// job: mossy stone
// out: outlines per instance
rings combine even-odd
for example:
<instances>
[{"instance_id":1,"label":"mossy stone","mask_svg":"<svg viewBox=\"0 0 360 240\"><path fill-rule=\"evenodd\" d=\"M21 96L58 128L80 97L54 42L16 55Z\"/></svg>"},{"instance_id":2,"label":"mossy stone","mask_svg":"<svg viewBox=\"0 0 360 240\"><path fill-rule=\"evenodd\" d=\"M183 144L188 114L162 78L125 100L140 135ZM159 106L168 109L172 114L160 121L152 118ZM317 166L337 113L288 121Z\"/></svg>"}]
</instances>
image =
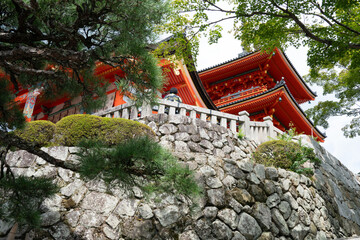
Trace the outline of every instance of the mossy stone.
<instances>
[{"instance_id":1,"label":"mossy stone","mask_svg":"<svg viewBox=\"0 0 360 240\"><path fill-rule=\"evenodd\" d=\"M152 138L156 135L151 128L144 124L131 120L119 118L114 118L100 117L92 115L80 114L66 116L56 124L55 138L55 143L64 146L75 146L83 139L89 139L102 142L110 146L118 144L129 139L146 135Z\"/></svg>"},{"instance_id":2,"label":"mossy stone","mask_svg":"<svg viewBox=\"0 0 360 240\"><path fill-rule=\"evenodd\" d=\"M47 146L51 145L51 139L52 139L55 132L55 124L49 121L42 120L38 120L38 121L27 122L24 129L14 131L14 134L19 137L28 142L30 142L43 146Z\"/></svg>"}]
</instances>

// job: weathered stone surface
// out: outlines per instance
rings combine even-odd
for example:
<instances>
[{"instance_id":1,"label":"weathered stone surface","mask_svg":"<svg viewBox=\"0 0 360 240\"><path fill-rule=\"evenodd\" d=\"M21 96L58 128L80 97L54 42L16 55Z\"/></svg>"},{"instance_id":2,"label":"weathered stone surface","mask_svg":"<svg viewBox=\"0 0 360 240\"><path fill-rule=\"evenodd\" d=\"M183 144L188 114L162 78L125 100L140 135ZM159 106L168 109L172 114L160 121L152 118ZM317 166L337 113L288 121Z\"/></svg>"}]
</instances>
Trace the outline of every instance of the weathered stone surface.
<instances>
[{"instance_id":1,"label":"weathered stone surface","mask_svg":"<svg viewBox=\"0 0 360 240\"><path fill-rule=\"evenodd\" d=\"M233 177L229 175L225 177L222 181L223 183L226 187L226 188L230 190L236 187L236 179Z\"/></svg>"},{"instance_id":2,"label":"weathered stone surface","mask_svg":"<svg viewBox=\"0 0 360 240\"><path fill-rule=\"evenodd\" d=\"M289 203L285 201L281 201L280 206L279 204L279 209L283 216L286 221L289 217L291 213L291 208Z\"/></svg>"},{"instance_id":3,"label":"weathered stone surface","mask_svg":"<svg viewBox=\"0 0 360 240\"><path fill-rule=\"evenodd\" d=\"M197 234L202 240L209 239L215 239L212 235L212 226L210 221L203 218L199 220L195 223L195 230Z\"/></svg>"},{"instance_id":4,"label":"weathered stone surface","mask_svg":"<svg viewBox=\"0 0 360 240\"><path fill-rule=\"evenodd\" d=\"M274 238L271 232L263 232L259 238L256 240L273 240Z\"/></svg>"},{"instance_id":5,"label":"weathered stone surface","mask_svg":"<svg viewBox=\"0 0 360 240\"><path fill-rule=\"evenodd\" d=\"M172 134L178 131L178 128L172 124L165 124L159 127L159 132L166 135Z\"/></svg>"},{"instance_id":6,"label":"weathered stone surface","mask_svg":"<svg viewBox=\"0 0 360 240\"><path fill-rule=\"evenodd\" d=\"M298 213L300 221L307 226L310 226L311 220L310 222L310 218L306 211L301 207L298 208Z\"/></svg>"},{"instance_id":7,"label":"weathered stone surface","mask_svg":"<svg viewBox=\"0 0 360 240\"><path fill-rule=\"evenodd\" d=\"M201 146L205 148L206 149L213 150L214 148L214 147L210 141L206 140L201 140L199 144Z\"/></svg>"},{"instance_id":8,"label":"weathered stone surface","mask_svg":"<svg viewBox=\"0 0 360 240\"><path fill-rule=\"evenodd\" d=\"M247 174L247 180L252 183L255 184L260 184L260 181L257 177L255 173L249 173L251 174Z\"/></svg>"},{"instance_id":9,"label":"weathered stone surface","mask_svg":"<svg viewBox=\"0 0 360 240\"><path fill-rule=\"evenodd\" d=\"M210 138L206 130L202 128L199 129L199 134L200 138L208 140L210 140Z\"/></svg>"},{"instance_id":10,"label":"weathered stone surface","mask_svg":"<svg viewBox=\"0 0 360 240\"><path fill-rule=\"evenodd\" d=\"M70 235L71 232L70 231L69 227L64 223L61 222L56 225L53 226L50 230L50 232L53 238L56 239L67 239Z\"/></svg>"},{"instance_id":11,"label":"weathered stone surface","mask_svg":"<svg viewBox=\"0 0 360 240\"><path fill-rule=\"evenodd\" d=\"M71 211L65 215L66 222L67 221L70 225L72 227L76 227L77 224L80 216L81 215L80 211L76 210L75 211Z\"/></svg>"},{"instance_id":12,"label":"weathered stone surface","mask_svg":"<svg viewBox=\"0 0 360 240\"><path fill-rule=\"evenodd\" d=\"M204 166L200 168L199 172L205 177L212 177L216 176L216 171L212 168L209 166Z\"/></svg>"},{"instance_id":13,"label":"weathered stone surface","mask_svg":"<svg viewBox=\"0 0 360 240\"><path fill-rule=\"evenodd\" d=\"M236 231L235 230L232 240L246 240L246 239L240 232Z\"/></svg>"},{"instance_id":14,"label":"weathered stone surface","mask_svg":"<svg viewBox=\"0 0 360 240\"><path fill-rule=\"evenodd\" d=\"M204 153L205 151L199 144L191 141L187 143L190 150L194 152Z\"/></svg>"},{"instance_id":15,"label":"weathered stone surface","mask_svg":"<svg viewBox=\"0 0 360 240\"><path fill-rule=\"evenodd\" d=\"M78 179L75 180L75 181L60 189L60 193L67 197L69 197L76 192L76 190L80 188L80 187L84 185L84 182L82 180Z\"/></svg>"},{"instance_id":16,"label":"weathered stone surface","mask_svg":"<svg viewBox=\"0 0 360 240\"><path fill-rule=\"evenodd\" d=\"M265 177L265 169L264 165L260 164L255 164L254 168L254 172L256 175L260 180L260 181L264 181Z\"/></svg>"},{"instance_id":17,"label":"weathered stone surface","mask_svg":"<svg viewBox=\"0 0 360 240\"><path fill-rule=\"evenodd\" d=\"M253 184L249 186L249 191L252 196L254 196L255 200L259 202L266 202L267 198L266 194L265 193L259 186L260 185Z\"/></svg>"},{"instance_id":18,"label":"weathered stone surface","mask_svg":"<svg viewBox=\"0 0 360 240\"><path fill-rule=\"evenodd\" d=\"M241 212L243 207L238 201L233 198L230 198L228 201L229 206L236 212L239 213Z\"/></svg>"},{"instance_id":19,"label":"weathered stone surface","mask_svg":"<svg viewBox=\"0 0 360 240\"><path fill-rule=\"evenodd\" d=\"M223 209L218 212L218 218L222 220L225 223L232 229L235 230L237 228L238 222L238 218L236 212L234 210L227 208Z\"/></svg>"},{"instance_id":20,"label":"weathered stone surface","mask_svg":"<svg viewBox=\"0 0 360 240\"><path fill-rule=\"evenodd\" d=\"M104 219L103 215L97 213L92 211L87 210L81 215L80 219L81 225L85 227L99 227L103 221Z\"/></svg>"},{"instance_id":21,"label":"weathered stone surface","mask_svg":"<svg viewBox=\"0 0 360 240\"><path fill-rule=\"evenodd\" d=\"M291 236L292 236L294 240L303 240L309 232L309 227L305 226L301 224L299 224L295 226L291 231Z\"/></svg>"},{"instance_id":22,"label":"weathered stone surface","mask_svg":"<svg viewBox=\"0 0 360 240\"><path fill-rule=\"evenodd\" d=\"M274 180L277 181L278 179L278 172L276 168L270 167L266 167L265 170L265 174L266 178L270 180Z\"/></svg>"},{"instance_id":23,"label":"weathered stone surface","mask_svg":"<svg viewBox=\"0 0 360 240\"><path fill-rule=\"evenodd\" d=\"M266 230L269 230L271 226L271 212L269 208L263 203L261 203L257 202L253 207L253 215L261 227Z\"/></svg>"},{"instance_id":24,"label":"weathered stone surface","mask_svg":"<svg viewBox=\"0 0 360 240\"><path fill-rule=\"evenodd\" d=\"M122 215L129 216L134 216L135 213L137 209L138 205L140 201L141 200L133 199L123 199L118 205L116 209L117 215L118 213L121 217Z\"/></svg>"},{"instance_id":25,"label":"weathered stone surface","mask_svg":"<svg viewBox=\"0 0 360 240\"><path fill-rule=\"evenodd\" d=\"M297 210L298 208L298 204L297 202L289 192L288 192L283 195L283 199L287 201L290 204L291 208Z\"/></svg>"},{"instance_id":26,"label":"weathered stone surface","mask_svg":"<svg viewBox=\"0 0 360 240\"><path fill-rule=\"evenodd\" d=\"M190 152L190 150L187 143L186 143L182 141L176 141L174 142L175 146L175 151L182 152Z\"/></svg>"},{"instance_id":27,"label":"weathered stone surface","mask_svg":"<svg viewBox=\"0 0 360 240\"><path fill-rule=\"evenodd\" d=\"M219 178L215 177L209 177L207 178L206 179L206 183L209 187L214 189L219 188L223 186L221 180L220 182Z\"/></svg>"},{"instance_id":28,"label":"weathered stone surface","mask_svg":"<svg viewBox=\"0 0 360 240\"><path fill-rule=\"evenodd\" d=\"M106 222L110 227L114 229L119 225L120 221L118 217L116 215L112 214L106 219Z\"/></svg>"},{"instance_id":29,"label":"weathered stone surface","mask_svg":"<svg viewBox=\"0 0 360 240\"><path fill-rule=\"evenodd\" d=\"M179 209L177 206L173 205L170 205L162 209L156 209L154 212L156 217L160 222L160 224L164 227L168 226L174 223L179 219L180 215Z\"/></svg>"},{"instance_id":30,"label":"weathered stone surface","mask_svg":"<svg viewBox=\"0 0 360 240\"><path fill-rule=\"evenodd\" d=\"M235 200L236 200L243 205L252 205L255 201L255 199L251 196L249 192L244 189L236 188L231 191L231 194Z\"/></svg>"},{"instance_id":31,"label":"weathered stone surface","mask_svg":"<svg viewBox=\"0 0 360 240\"><path fill-rule=\"evenodd\" d=\"M113 196L104 193L90 192L90 193L86 195L82 202L81 206L85 209L94 211L98 213L104 213L106 214L111 212L116 206L119 200L119 199Z\"/></svg>"},{"instance_id":32,"label":"weathered stone surface","mask_svg":"<svg viewBox=\"0 0 360 240\"><path fill-rule=\"evenodd\" d=\"M153 224L150 220L138 220L135 218L127 218L124 223L122 227L122 233L129 239L149 239L147 240L153 239L153 238L155 234L155 228Z\"/></svg>"},{"instance_id":33,"label":"weathered stone surface","mask_svg":"<svg viewBox=\"0 0 360 240\"><path fill-rule=\"evenodd\" d=\"M278 209L274 208L271 210L272 218L282 235L288 236L290 233L289 229L285 220L281 214Z\"/></svg>"},{"instance_id":34,"label":"weathered stone surface","mask_svg":"<svg viewBox=\"0 0 360 240\"><path fill-rule=\"evenodd\" d=\"M151 207L147 204L141 204L140 208L139 206L139 210L140 216L144 219L148 219L152 218L154 214L153 213Z\"/></svg>"},{"instance_id":35,"label":"weathered stone surface","mask_svg":"<svg viewBox=\"0 0 360 240\"><path fill-rule=\"evenodd\" d=\"M218 210L216 207L205 207L203 211L203 213L206 218L213 219L217 216Z\"/></svg>"},{"instance_id":36,"label":"weathered stone surface","mask_svg":"<svg viewBox=\"0 0 360 240\"><path fill-rule=\"evenodd\" d=\"M288 226L291 228L295 227L299 222L299 216L297 211L295 210L294 209L291 213L291 214L287 221Z\"/></svg>"},{"instance_id":37,"label":"weathered stone surface","mask_svg":"<svg viewBox=\"0 0 360 240\"><path fill-rule=\"evenodd\" d=\"M245 179L246 176L242 170L235 165L229 163L225 163L224 165L224 169L226 173L232 176L237 179Z\"/></svg>"},{"instance_id":38,"label":"weathered stone surface","mask_svg":"<svg viewBox=\"0 0 360 240\"><path fill-rule=\"evenodd\" d=\"M218 188L220 189L211 189L207 191L208 201L211 204L219 207L224 205L225 203L225 190L222 188Z\"/></svg>"},{"instance_id":39,"label":"weathered stone surface","mask_svg":"<svg viewBox=\"0 0 360 240\"><path fill-rule=\"evenodd\" d=\"M271 194L275 193L276 190L275 185L273 182L274 181L266 180L265 179L264 185L264 189L267 194L267 195L271 195Z\"/></svg>"},{"instance_id":40,"label":"weathered stone surface","mask_svg":"<svg viewBox=\"0 0 360 240\"><path fill-rule=\"evenodd\" d=\"M238 160L237 165L242 171L250 173L248 172L251 172L253 169L253 163L251 163L247 161L239 161ZM244 159L246 156L245 154Z\"/></svg>"},{"instance_id":41,"label":"weathered stone surface","mask_svg":"<svg viewBox=\"0 0 360 240\"><path fill-rule=\"evenodd\" d=\"M112 240L118 239L119 237L119 232L115 231L111 228L107 226L105 226L104 228L103 226L103 231L106 237Z\"/></svg>"},{"instance_id":42,"label":"weathered stone surface","mask_svg":"<svg viewBox=\"0 0 360 240\"><path fill-rule=\"evenodd\" d=\"M279 193L274 193L268 197L266 201L267 206L270 208L272 208L276 206L280 203L280 198L278 194Z\"/></svg>"},{"instance_id":43,"label":"weathered stone surface","mask_svg":"<svg viewBox=\"0 0 360 240\"><path fill-rule=\"evenodd\" d=\"M256 239L261 235L262 231L256 220L253 217L246 213L241 213L239 219L238 229L241 234L247 239Z\"/></svg>"},{"instance_id":44,"label":"weathered stone surface","mask_svg":"<svg viewBox=\"0 0 360 240\"><path fill-rule=\"evenodd\" d=\"M289 179L285 179L281 181L283 190L286 191L288 191L291 185L291 181Z\"/></svg>"},{"instance_id":45,"label":"weathered stone surface","mask_svg":"<svg viewBox=\"0 0 360 240\"><path fill-rule=\"evenodd\" d=\"M60 213L56 211L51 211L41 214L41 226L49 226L53 225L58 222L60 221Z\"/></svg>"},{"instance_id":46,"label":"weathered stone surface","mask_svg":"<svg viewBox=\"0 0 360 240\"><path fill-rule=\"evenodd\" d=\"M64 161L66 160L69 154L68 147L59 146L56 146L48 148L48 154L57 159L63 160Z\"/></svg>"},{"instance_id":47,"label":"weathered stone surface","mask_svg":"<svg viewBox=\"0 0 360 240\"><path fill-rule=\"evenodd\" d=\"M218 220L215 220L212 224L213 232L216 237L216 239L220 239L229 240L232 238L232 232L230 228L224 223Z\"/></svg>"},{"instance_id":48,"label":"weathered stone surface","mask_svg":"<svg viewBox=\"0 0 360 240\"><path fill-rule=\"evenodd\" d=\"M197 235L195 231L191 230L180 234L179 236L179 240L200 240L200 239Z\"/></svg>"},{"instance_id":49,"label":"weathered stone surface","mask_svg":"<svg viewBox=\"0 0 360 240\"><path fill-rule=\"evenodd\" d=\"M4 235L12 228L13 224L14 223L6 222L0 219L0 236L3 236Z\"/></svg>"}]
</instances>

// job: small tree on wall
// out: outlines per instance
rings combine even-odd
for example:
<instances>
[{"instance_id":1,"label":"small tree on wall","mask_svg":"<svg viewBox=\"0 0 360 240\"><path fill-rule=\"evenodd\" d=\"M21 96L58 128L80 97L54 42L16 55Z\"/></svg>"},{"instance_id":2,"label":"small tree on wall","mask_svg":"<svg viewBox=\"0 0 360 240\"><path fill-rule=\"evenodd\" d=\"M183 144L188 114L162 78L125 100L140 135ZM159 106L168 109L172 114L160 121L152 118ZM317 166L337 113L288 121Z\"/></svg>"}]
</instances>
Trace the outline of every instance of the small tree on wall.
<instances>
[{"instance_id":1,"label":"small tree on wall","mask_svg":"<svg viewBox=\"0 0 360 240\"><path fill-rule=\"evenodd\" d=\"M42 151L39 143L27 141L13 134L11 130L23 128L24 124L24 118L22 113L16 106L12 89L16 91L34 86L41 86L44 98L56 98L65 94L70 97L83 95L83 107L88 111L99 108L104 103L105 97L106 84L103 80L94 77L94 70L96 63L100 62L119 68L124 72L126 77L119 80L124 91L128 86L136 90L133 96L136 100L154 101L156 90L162 89L163 79L156 60L146 47L155 40L158 27L162 25L163 21L169 12L169 5L167 1L147 0L140 1L134 0L121 1L117 0L71 0L67 1L51 0L5 0L0 2L0 149L1 170L0 175L1 212L0 217L8 216L17 223L21 224L26 223L35 226L40 222L34 206L38 206L39 202L57 191L57 187L48 179L38 179L15 176L6 160L6 156L10 150L22 149L39 156L49 163L62 168L79 171L74 168ZM5 204L5 200L11 200L12 204ZM135 173L135 167L143 167L135 165L132 169ZM26 206L24 199L28 200Z\"/></svg>"}]
</instances>

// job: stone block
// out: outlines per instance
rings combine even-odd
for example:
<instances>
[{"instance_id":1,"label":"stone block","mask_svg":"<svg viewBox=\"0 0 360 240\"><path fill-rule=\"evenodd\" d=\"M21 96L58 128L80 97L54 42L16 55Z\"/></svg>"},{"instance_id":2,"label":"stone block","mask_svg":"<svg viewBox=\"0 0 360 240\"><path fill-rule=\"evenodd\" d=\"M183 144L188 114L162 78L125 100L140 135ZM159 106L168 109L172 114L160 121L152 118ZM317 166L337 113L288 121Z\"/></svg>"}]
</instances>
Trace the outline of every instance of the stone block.
<instances>
[{"instance_id":1,"label":"stone block","mask_svg":"<svg viewBox=\"0 0 360 240\"><path fill-rule=\"evenodd\" d=\"M242 235L247 239L257 239L262 233L262 231L256 220L253 217L246 213L241 213L239 219L239 223L237 228Z\"/></svg>"},{"instance_id":2,"label":"stone block","mask_svg":"<svg viewBox=\"0 0 360 240\"><path fill-rule=\"evenodd\" d=\"M119 200L118 198L108 194L99 192L90 192L90 193L86 195L81 204L81 208L94 211L98 213L102 213L107 214L111 212L116 206Z\"/></svg>"},{"instance_id":3,"label":"stone block","mask_svg":"<svg viewBox=\"0 0 360 240\"><path fill-rule=\"evenodd\" d=\"M156 217L159 221L162 226L165 227L177 222L180 216L179 208L177 206L173 205L170 205L162 209L156 209L154 212Z\"/></svg>"}]
</instances>

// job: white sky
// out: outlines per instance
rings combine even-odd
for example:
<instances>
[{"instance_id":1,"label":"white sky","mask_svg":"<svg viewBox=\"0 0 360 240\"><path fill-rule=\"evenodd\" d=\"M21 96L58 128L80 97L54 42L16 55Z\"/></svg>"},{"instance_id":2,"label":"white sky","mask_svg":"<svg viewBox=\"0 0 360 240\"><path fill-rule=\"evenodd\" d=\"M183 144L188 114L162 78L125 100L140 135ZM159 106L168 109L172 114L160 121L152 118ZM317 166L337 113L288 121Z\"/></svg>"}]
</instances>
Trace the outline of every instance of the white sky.
<instances>
[{"instance_id":1,"label":"white sky","mask_svg":"<svg viewBox=\"0 0 360 240\"><path fill-rule=\"evenodd\" d=\"M322 145L332 154L337 158L354 173L360 172L360 137L349 139L344 137L341 128L350 121L350 118L344 117L332 117L329 121L329 128L325 130L327 137ZM234 39L231 34L229 34L225 31L223 31L223 37L219 40L218 44L208 45L205 39L202 40L200 44L199 54L197 62L197 70L201 70L208 67L224 62L237 57L242 51L240 44L240 41ZM308 73L308 67L306 63L306 49L304 48L297 49L293 48L290 48L285 52L288 57L297 71L302 76ZM317 92L318 96L314 102L315 103L319 101L327 99L332 96L322 96L322 91L321 87L315 86L310 86L313 91ZM315 104L311 104L305 103L300 106L304 109L307 109ZM324 132L320 127L319 129Z\"/></svg>"}]
</instances>

